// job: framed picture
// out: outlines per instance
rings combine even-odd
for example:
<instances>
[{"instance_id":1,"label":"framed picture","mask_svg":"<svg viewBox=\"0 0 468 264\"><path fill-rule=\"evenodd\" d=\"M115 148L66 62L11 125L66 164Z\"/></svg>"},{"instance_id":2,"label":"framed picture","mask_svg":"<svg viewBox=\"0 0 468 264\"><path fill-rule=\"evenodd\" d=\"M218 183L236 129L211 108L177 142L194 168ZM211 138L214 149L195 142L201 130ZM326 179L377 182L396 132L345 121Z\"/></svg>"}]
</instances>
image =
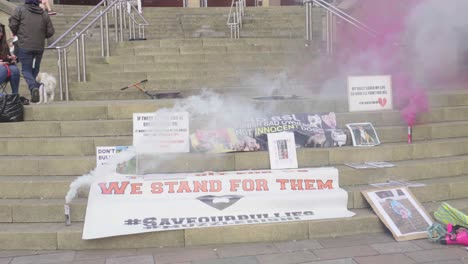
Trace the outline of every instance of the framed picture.
<instances>
[{"instance_id":1,"label":"framed picture","mask_svg":"<svg viewBox=\"0 0 468 264\"><path fill-rule=\"evenodd\" d=\"M270 165L271 169L279 169L298 168L297 155L296 151L296 147L294 135L292 132L283 132L279 133L268 133L268 144L270 161Z\"/></svg>"},{"instance_id":2,"label":"framed picture","mask_svg":"<svg viewBox=\"0 0 468 264\"><path fill-rule=\"evenodd\" d=\"M403 187L404 188L383 189L362 191L364 196L380 219L391 232L396 240L400 241L424 238L427 238L427 229L433 222L429 215L408 189Z\"/></svg>"},{"instance_id":3,"label":"framed picture","mask_svg":"<svg viewBox=\"0 0 468 264\"><path fill-rule=\"evenodd\" d=\"M380 141L376 132L372 124L370 123L349 123L351 124L346 124L346 125L350 132L352 138L353 146L375 146L380 144Z\"/></svg>"}]
</instances>

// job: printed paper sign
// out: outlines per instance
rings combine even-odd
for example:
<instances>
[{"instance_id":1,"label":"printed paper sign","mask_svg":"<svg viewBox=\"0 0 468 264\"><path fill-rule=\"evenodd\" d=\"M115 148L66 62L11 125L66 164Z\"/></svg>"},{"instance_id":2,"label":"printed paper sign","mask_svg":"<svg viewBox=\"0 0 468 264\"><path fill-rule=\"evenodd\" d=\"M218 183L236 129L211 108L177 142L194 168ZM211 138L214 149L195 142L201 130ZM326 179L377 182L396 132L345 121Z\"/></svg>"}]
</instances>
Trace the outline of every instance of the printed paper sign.
<instances>
[{"instance_id":1,"label":"printed paper sign","mask_svg":"<svg viewBox=\"0 0 468 264\"><path fill-rule=\"evenodd\" d=\"M268 134L268 143L269 151L270 165L271 169L285 169L298 168L297 155L296 150L296 146L294 138L294 134L291 132L283 132L281 133L272 133Z\"/></svg>"},{"instance_id":2,"label":"printed paper sign","mask_svg":"<svg viewBox=\"0 0 468 264\"><path fill-rule=\"evenodd\" d=\"M380 76L348 76L348 96L349 112L358 111L391 110L393 107L392 98L391 75L384 75Z\"/></svg>"},{"instance_id":3,"label":"printed paper sign","mask_svg":"<svg viewBox=\"0 0 468 264\"><path fill-rule=\"evenodd\" d=\"M169 112L165 113L133 113L133 144L137 152L142 153L165 153L190 152L189 136L189 116L188 112Z\"/></svg>"},{"instance_id":4,"label":"printed paper sign","mask_svg":"<svg viewBox=\"0 0 468 264\"><path fill-rule=\"evenodd\" d=\"M108 164L109 160L116 154L127 149L129 147L127 146L98 146L100 147L96 147L96 167L102 166L103 165Z\"/></svg>"},{"instance_id":5,"label":"printed paper sign","mask_svg":"<svg viewBox=\"0 0 468 264\"><path fill-rule=\"evenodd\" d=\"M355 215L347 209L348 193L339 187L337 168L304 168L302 169L276 170L257 170L222 172L213 172L178 174L169 178L167 174L130 177L115 175L101 177L91 185L82 239L89 239L158 231L221 226L271 223L349 217Z\"/></svg>"}]
</instances>

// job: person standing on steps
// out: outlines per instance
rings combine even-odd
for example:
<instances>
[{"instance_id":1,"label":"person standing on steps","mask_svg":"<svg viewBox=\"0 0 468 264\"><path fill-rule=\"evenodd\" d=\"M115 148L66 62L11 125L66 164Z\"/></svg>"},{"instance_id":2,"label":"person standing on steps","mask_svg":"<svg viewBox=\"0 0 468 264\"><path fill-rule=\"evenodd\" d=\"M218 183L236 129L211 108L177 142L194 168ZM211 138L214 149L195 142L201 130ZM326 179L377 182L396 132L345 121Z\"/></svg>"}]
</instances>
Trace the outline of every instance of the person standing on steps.
<instances>
[{"instance_id":1,"label":"person standing on steps","mask_svg":"<svg viewBox=\"0 0 468 264\"><path fill-rule=\"evenodd\" d=\"M45 39L52 37L55 32L52 22L47 12L45 12L39 5L41 0L25 0L25 4L16 8L13 14L9 19L9 26L13 34L18 37L18 58L22 66L22 72L31 93L31 101L35 103L39 101L39 88L41 84L35 81L40 70L40 66L44 50L45 43Z\"/></svg>"}]
</instances>

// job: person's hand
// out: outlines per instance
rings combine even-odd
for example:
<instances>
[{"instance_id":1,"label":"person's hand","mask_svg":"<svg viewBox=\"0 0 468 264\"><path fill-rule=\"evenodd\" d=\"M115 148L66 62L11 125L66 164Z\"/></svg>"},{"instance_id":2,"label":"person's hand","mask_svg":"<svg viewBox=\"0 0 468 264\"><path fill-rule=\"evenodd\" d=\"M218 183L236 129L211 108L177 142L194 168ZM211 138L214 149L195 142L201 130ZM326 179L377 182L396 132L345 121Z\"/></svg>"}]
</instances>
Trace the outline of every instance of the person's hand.
<instances>
[{"instance_id":1,"label":"person's hand","mask_svg":"<svg viewBox=\"0 0 468 264\"><path fill-rule=\"evenodd\" d=\"M10 55L9 58L11 63L16 63L17 59L16 55Z\"/></svg>"}]
</instances>

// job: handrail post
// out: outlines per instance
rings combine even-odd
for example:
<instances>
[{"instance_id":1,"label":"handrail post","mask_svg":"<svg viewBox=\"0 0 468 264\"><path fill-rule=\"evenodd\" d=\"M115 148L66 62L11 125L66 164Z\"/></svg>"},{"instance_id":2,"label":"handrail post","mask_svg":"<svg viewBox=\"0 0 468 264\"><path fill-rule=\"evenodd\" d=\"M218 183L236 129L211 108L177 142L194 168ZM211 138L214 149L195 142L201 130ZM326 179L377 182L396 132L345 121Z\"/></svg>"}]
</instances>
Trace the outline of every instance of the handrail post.
<instances>
[{"instance_id":1,"label":"handrail post","mask_svg":"<svg viewBox=\"0 0 468 264\"><path fill-rule=\"evenodd\" d=\"M305 3L306 15L306 20L305 24L306 34L306 43L307 45L311 45L312 43L312 23L313 25L312 14L313 6L311 2L307 2Z\"/></svg>"},{"instance_id":2,"label":"handrail post","mask_svg":"<svg viewBox=\"0 0 468 264\"><path fill-rule=\"evenodd\" d=\"M333 14L329 11L327 9L326 16L326 50L327 54L333 54L333 44L334 40L333 39L334 31Z\"/></svg>"},{"instance_id":3,"label":"handrail post","mask_svg":"<svg viewBox=\"0 0 468 264\"><path fill-rule=\"evenodd\" d=\"M124 22L123 17L123 13L124 13L122 9L123 9L123 3L121 2L119 2L119 31L120 29L119 36L119 42L122 42L123 40L123 24Z\"/></svg>"},{"instance_id":4,"label":"handrail post","mask_svg":"<svg viewBox=\"0 0 468 264\"><path fill-rule=\"evenodd\" d=\"M238 39L240 34L239 21L237 12L234 16L235 26L235 38Z\"/></svg>"},{"instance_id":5,"label":"handrail post","mask_svg":"<svg viewBox=\"0 0 468 264\"><path fill-rule=\"evenodd\" d=\"M132 31L133 25L132 27L133 21L132 23L132 18L131 14L128 14L128 25L129 39L132 39Z\"/></svg>"},{"instance_id":6,"label":"handrail post","mask_svg":"<svg viewBox=\"0 0 468 264\"><path fill-rule=\"evenodd\" d=\"M68 103L69 99L69 95L68 78L68 66L67 51L65 47L63 56L64 60L64 74L65 92L65 99Z\"/></svg>"},{"instance_id":7,"label":"handrail post","mask_svg":"<svg viewBox=\"0 0 468 264\"><path fill-rule=\"evenodd\" d=\"M122 13L123 27L125 29L127 29L127 19L126 21L128 6L129 8L128 4L130 3L126 2L121 2L123 7Z\"/></svg>"},{"instance_id":8,"label":"handrail post","mask_svg":"<svg viewBox=\"0 0 468 264\"><path fill-rule=\"evenodd\" d=\"M77 81L80 82L81 82L81 68L80 57L81 59L80 52L80 38L76 39L76 55L77 73ZM75 34L78 35L78 33Z\"/></svg>"},{"instance_id":9,"label":"handrail post","mask_svg":"<svg viewBox=\"0 0 468 264\"><path fill-rule=\"evenodd\" d=\"M83 82L87 82L86 71L86 55L85 57L86 51L85 38L86 34L82 34L81 37L81 46L82 64L82 80Z\"/></svg>"},{"instance_id":10,"label":"handrail post","mask_svg":"<svg viewBox=\"0 0 468 264\"><path fill-rule=\"evenodd\" d=\"M104 48L104 37L103 16L101 16L100 17L100 31L101 47L101 57L104 57L105 53ZM100 11L100 14L102 15L102 11Z\"/></svg>"},{"instance_id":11,"label":"handrail post","mask_svg":"<svg viewBox=\"0 0 468 264\"><path fill-rule=\"evenodd\" d=\"M105 33L106 49L106 57L109 57L110 55L110 51L109 34L109 29L108 16L108 12L106 12L104 16L105 29Z\"/></svg>"},{"instance_id":12,"label":"handrail post","mask_svg":"<svg viewBox=\"0 0 468 264\"><path fill-rule=\"evenodd\" d=\"M118 6L119 5L115 4L113 9L115 10L114 20L114 24L115 38L115 42L118 42L118 12L117 8Z\"/></svg>"},{"instance_id":13,"label":"handrail post","mask_svg":"<svg viewBox=\"0 0 468 264\"><path fill-rule=\"evenodd\" d=\"M136 28L135 27L136 23L134 22L133 21L132 25L133 39L136 39ZM135 17L133 14L133 19Z\"/></svg>"},{"instance_id":14,"label":"handrail post","mask_svg":"<svg viewBox=\"0 0 468 264\"><path fill-rule=\"evenodd\" d=\"M58 48L57 49L57 64L58 70L59 86L60 100L63 101L63 68L62 53L62 49Z\"/></svg>"}]
</instances>

